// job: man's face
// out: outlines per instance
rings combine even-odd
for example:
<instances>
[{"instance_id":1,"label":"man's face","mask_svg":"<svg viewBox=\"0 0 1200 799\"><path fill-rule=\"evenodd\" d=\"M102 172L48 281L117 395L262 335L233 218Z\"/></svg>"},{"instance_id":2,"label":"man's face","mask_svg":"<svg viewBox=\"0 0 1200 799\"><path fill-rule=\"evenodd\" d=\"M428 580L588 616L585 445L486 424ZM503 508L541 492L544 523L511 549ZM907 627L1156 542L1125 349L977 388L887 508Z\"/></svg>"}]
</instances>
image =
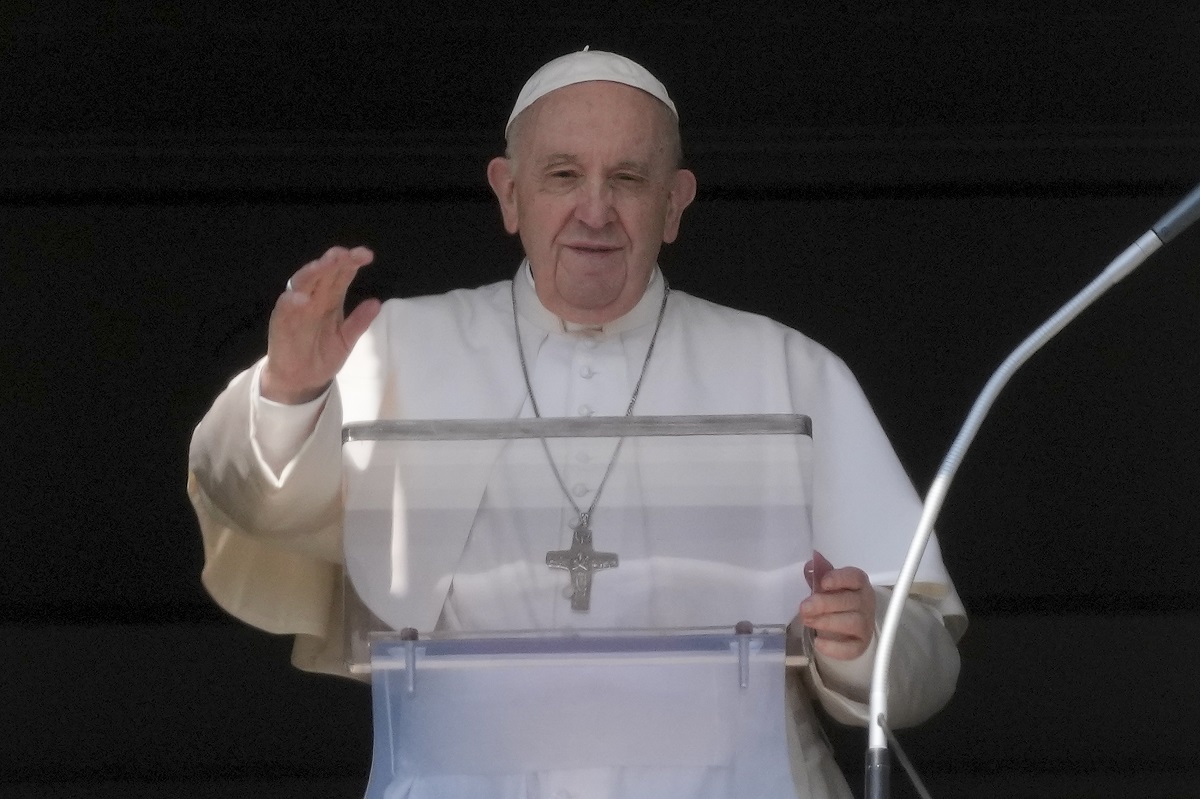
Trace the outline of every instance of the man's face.
<instances>
[{"instance_id":1,"label":"man's face","mask_svg":"<svg viewBox=\"0 0 1200 799\"><path fill-rule=\"evenodd\" d=\"M695 179L690 172L678 169L670 132L671 114L658 100L636 88L611 82L591 81L554 90L525 110L515 123L512 159L497 158L488 167L489 180L499 200L507 231L519 234L533 271L538 297L549 310L571 322L602 325L632 310L644 292L662 243L675 240L682 212L695 196Z\"/></svg>"}]
</instances>

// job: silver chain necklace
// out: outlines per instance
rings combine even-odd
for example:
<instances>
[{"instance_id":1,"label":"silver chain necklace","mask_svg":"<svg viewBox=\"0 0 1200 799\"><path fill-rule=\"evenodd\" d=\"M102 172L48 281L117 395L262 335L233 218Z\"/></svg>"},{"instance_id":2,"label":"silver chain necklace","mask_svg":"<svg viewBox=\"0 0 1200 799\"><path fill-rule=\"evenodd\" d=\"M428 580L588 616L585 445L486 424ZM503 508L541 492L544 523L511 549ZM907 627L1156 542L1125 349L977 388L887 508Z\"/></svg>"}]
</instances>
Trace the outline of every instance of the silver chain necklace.
<instances>
[{"instance_id":1,"label":"silver chain necklace","mask_svg":"<svg viewBox=\"0 0 1200 799\"><path fill-rule=\"evenodd\" d=\"M617 553L596 552L593 545L593 533L590 523L602 492L613 470L624 440L620 438L588 509L582 510L571 495L549 449L544 437L541 443L560 489L576 513L576 521L570 525L573 532L571 549L546 552L546 564L551 568L568 570L570 577L570 595L572 611L589 611L593 571L618 567ZM670 288L664 276L664 292L654 329L640 373L624 416L631 416L645 376L665 314ZM534 416L541 419L540 411L534 394L520 333L515 284L515 278L511 287L514 329L522 373Z\"/></svg>"}]
</instances>

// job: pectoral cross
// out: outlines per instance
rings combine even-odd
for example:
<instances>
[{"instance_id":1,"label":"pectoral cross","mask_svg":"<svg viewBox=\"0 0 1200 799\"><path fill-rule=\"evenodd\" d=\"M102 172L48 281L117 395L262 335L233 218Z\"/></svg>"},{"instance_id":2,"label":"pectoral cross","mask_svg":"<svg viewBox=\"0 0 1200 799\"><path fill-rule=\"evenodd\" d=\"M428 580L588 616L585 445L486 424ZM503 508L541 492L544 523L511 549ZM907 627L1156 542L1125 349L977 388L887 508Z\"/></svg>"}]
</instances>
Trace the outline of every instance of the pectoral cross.
<instances>
[{"instance_id":1,"label":"pectoral cross","mask_svg":"<svg viewBox=\"0 0 1200 799\"><path fill-rule=\"evenodd\" d=\"M579 521L571 526L574 532L571 549L551 551L546 554L546 564L551 568L569 570L571 585L571 610L585 612L589 610L593 571L618 567L618 557L616 553L596 552L593 546L593 535L589 525L589 513L580 513Z\"/></svg>"}]
</instances>

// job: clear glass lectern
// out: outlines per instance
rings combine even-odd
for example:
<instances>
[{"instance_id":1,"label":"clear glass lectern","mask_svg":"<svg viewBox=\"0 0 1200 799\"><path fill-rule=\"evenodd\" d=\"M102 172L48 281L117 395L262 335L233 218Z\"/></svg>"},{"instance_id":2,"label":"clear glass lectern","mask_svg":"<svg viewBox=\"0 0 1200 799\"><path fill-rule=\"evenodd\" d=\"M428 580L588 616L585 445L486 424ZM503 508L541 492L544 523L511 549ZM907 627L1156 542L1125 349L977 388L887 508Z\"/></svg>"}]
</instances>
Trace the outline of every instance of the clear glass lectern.
<instances>
[{"instance_id":1,"label":"clear glass lectern","mask_svg":"<svg viewBox=\"0 0 1200 799\"><path fill-rule=\"evenodd\" d=\"M687 795L793 796L784 724L785 631L807 589L802 568L811 555L811 426L807 417L796 415L401 421L349 424L343 430L347 648L351 669L372 674L376 745L367 797L537 795L556 785L604 784L611 796Z\"/></svg>"}]
</instances>

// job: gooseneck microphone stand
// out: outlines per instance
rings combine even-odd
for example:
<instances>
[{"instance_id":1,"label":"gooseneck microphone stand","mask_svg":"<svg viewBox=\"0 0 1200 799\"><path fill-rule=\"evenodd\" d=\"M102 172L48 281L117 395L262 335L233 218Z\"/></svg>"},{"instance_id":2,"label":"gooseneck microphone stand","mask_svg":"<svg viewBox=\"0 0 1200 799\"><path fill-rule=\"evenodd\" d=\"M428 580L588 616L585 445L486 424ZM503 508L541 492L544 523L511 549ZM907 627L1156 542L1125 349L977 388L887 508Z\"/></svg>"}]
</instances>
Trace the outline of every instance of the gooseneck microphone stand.
<instances>
[{"instance_id":1,"label":"gooseneck microphone stand","mask_svg":"<svg viewBox=\"0 0 1200 799\"><path fill-rule=\"evenodd\" d=\"M890 796L888 742L891 733L887 725L888 671L903 607L915 578L919 564L952 479L992 404L1006 383L1024 363L1086 308L1155 252L1200 218L1200 185L1190 193L1106 267L1104 271L1061 308L1013 351L994 373L973 405L964 424L945 457L925 498L921 517L895 585L881 626L877 652L873 667L869 704L868 733L865 773L865 799L886 799ZM924 790L914 773L914 781L920 791Z\"/></svg>"}]
</instances>

